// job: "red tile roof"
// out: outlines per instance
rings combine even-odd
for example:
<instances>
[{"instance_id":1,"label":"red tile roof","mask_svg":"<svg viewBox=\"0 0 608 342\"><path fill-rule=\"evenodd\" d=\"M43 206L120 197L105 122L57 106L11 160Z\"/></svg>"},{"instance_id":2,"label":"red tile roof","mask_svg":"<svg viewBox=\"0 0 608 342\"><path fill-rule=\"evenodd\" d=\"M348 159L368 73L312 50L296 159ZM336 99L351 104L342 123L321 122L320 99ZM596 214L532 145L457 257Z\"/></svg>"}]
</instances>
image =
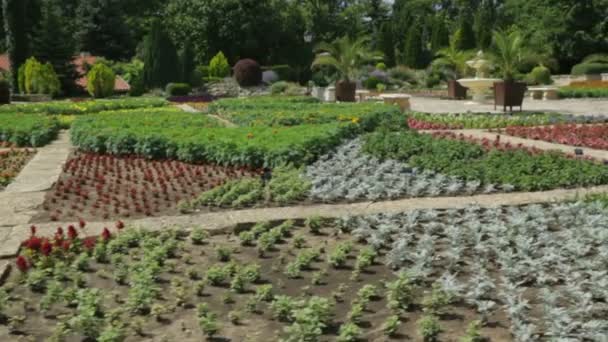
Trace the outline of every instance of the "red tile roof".
<instances>
[{"instance_id":1,"label":"red tile roof","mask_svg":"<svg viewBox=\"0 0 608 342\"><path fill-rule=\"evenodd\" d=\"M86 89L87 84L87 80L85 72L85 64L93 65L98 57L89 55L82 54L75 57L73 62L75 66L76 70L79 74L84 76L76 80L76 84L80 86L81 88ZM115 85L115 91L120 92L126 92L130 90L130 86L121 76L116 76ZM0 69L6 71L10 71L10 61L7 54L0 54Z\"/></svg>"}]
</instances>

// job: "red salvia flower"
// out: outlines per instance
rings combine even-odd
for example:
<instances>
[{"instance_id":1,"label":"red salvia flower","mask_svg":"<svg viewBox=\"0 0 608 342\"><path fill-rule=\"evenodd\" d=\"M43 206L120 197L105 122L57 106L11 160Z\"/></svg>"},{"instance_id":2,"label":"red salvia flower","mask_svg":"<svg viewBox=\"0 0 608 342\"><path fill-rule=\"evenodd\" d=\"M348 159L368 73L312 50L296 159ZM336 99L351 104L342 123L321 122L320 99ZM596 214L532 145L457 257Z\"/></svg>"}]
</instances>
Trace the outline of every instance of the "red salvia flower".
<instances>
[{"instance_id":1,"label":"red salvia flower","mask_svg":"<svg viewBox=\"0 0 608 342\"><path fill-rule=\"evenodd\" d=\"M94 237L88 237L83 240L83 245L85 248L90 250L94 248L96 244L96 238Z\"/></svg>"},{"instance_id":2,"label":"red salvia flower","mask_svg":"<svg viewBox=\"0 0 608 342\"><path fill-rule=\"evenodd\" d=\"M17 257L16 261L16 265L19 270L24 273L29 269L29 264L26 258L25 257L20 255L20 256Z\"/></svg>"},{"instance_id":3,"label":"red salvia flower","mask_svg":"<svg viewBox=\"0 0 608 342\"><path fill-rule=\"evenodd\" d=\"M78 237L78 233L73 225L69 225L71 226L68 226L68 239L72 240Z\"/></svg>"},{"instance_id":4,"label":"red salvia flower","mask_svg":"<svg viewBox=\"0 0 608 342\"><path fill-rule=\"evenodd\" d=\"M101 235L103 241L107 241L111 238L111 234L108 228L104 228Z\"/></svg>"},{"instance_id":5,"label":"red salvia flower","mask_svg":"<svg viewBox=\"0 0 608 342\"><path fill-rule=\"evenodd\" d=\"M30 226L30 230L31 236L32 236L36 235L36 231L37 229L35 225L31 225L33 226Z\"/></svg>"},{"instance_id":6,"label":"red salvia flower","mask_svg":"<svg viewBox=\"0 0 608 342\"><path fill-rule=\"evenodd\" d=\"M40 249L41 243L42 242L41 239L35 236L31 236L28 240L25 241L25 246L29 249L34 250L32 251L37 251Z\"/></svg>"},{"instance_id":7,"label":"red salvia flower","mask_svg":"<svg viewBox=\"0 0 608 342\"><path fill-rule=\"evenodd\" d=\"M62 247L64 251L68 251L70 249L71 243L69 240L64 240L62 243Z\"/></svg>"},{"instance_id":8,"label":"red salvia flower","mask_svg":"<svg viewBox=\"0 0 608 342\"><path fill-rule=\"evenodd\" d=\"M122 229L124 228L124 224L123 222L119 220L119 221L116 222L116 228L118 229Z\"/></svg>"},{"instance_id":9,"label":"red salvia flower","mask_svg":"<svg viewBox=\"0 0 608 342\"><path fill-rule=\"evenodd\" d=\"M45 239L42 244L40 249L41 253L45 256L49 256L51 254L53 246L52 245L49 241L48 239Z\"/></svg>"},{"instance_id":10,"label":"red salvia flower","mask_svg":"<svg viewBox=\"0 0 608 342\"><path fill-rule=\"evenodd\" d=\"M84 229L86 225L86 223L83 219L79 219L79 227L82 229Z\"/></svg>"}]
</instances>

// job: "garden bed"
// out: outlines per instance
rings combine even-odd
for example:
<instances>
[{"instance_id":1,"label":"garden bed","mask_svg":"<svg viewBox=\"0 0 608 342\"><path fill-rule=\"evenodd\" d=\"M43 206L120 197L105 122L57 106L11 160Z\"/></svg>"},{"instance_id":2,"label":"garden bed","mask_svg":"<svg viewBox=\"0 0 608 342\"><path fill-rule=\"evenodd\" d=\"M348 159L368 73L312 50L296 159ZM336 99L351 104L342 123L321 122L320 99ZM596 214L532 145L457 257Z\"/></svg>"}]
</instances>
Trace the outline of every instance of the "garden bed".
<instances>
[{"instance_id":1,"label":"garden bed","mask_svg":"<svg viewBox=\"0 0 608 342\"><path fill-rule=\"evenodd\" d=\"M0 151L0 191L4 189L12 180L12 179L18 175L21 170L31 159L35 155L34 151L26 149L22 149L20 150L16 150Z\"/></svg>"},{"instance_id":2,"label":"garden bed","mask_svg":"<svg viewBox=\"0 0 608 342\"><path fill-rule=\"evenodd\" d=\"M528 139L539 140L567 145L586 147L603 150L608 150L608 124L583 125L567 124L558 124L558 125L535 127L509 127L499 132Z\"/></svg>"},{"instance_id":3,"label":"garden bed","mask_svg":"<svg viewBox=\"0 0 608 342\"><path fill-rule=\"evenodd\" d=\"M189 200L232 179L257 175L257 171L213 165L195 165L174 161L152 161L135 157L118 157L77 152L67 162L58 181L48 193L42 206L43 212L32 219L36 222L87 220L106 220L110 218L136 218L140 217L176 215L180 213L179 202Z\"/></svg>"},{"instance_id":4,"label":"garden bed","mask_svg":"<svg viewBox=\"0 0 608 342\"><path fill-rule=\"evenodd\" d=\"M234 233L209 236L199 227L186 234L177 230L150 233L128 228L114 232L106 231L99 237L79 239L79 228L61 229L48 241L35 235L26 241L16 266L0 292L2 312L10 334L0 337L9 341L17 334L35 339L64 338L110 340L109 336L122 336L130 339L202 340L205 335L218 340L318 341L403 340L453 340L463 337L496 341L520 341L558 339L599 340L608 332L604 266L608 260L608 236L603 233L608 225L608 215L601 205L571 203L487 209L472 207L462 210L420 210L405 214L377 215L330 220L311 218L303 222L260 223L252 227L241 227Z\"/></svg>"},{"instance_id":5,"label":"garden bed","mask_svg":"<svg viewBox=\"0 0 608 342\"><path fill-rule=\"evenodd\" d=\"M17 147L39 147L47 144L56 138L60 128L60 123L56 118L38 114L0 114L0 143Z\"/></svg>"},{"instance_id":6,"label":"garden bed","mask_svg":"<svg viewBox=\"0 0 608 342\"><path fill-rule=\"evenodd\" d=\"M22 104L15 104L0 106L0 114L21 113L27 113L48 114L57 115L55 114L71 115L88 114L111 110L117 110L160 107L168 105L166 100L159 98L119 98L115 99L101 99L75 102L71 101L54 101L42 103Z\"/></svg>"}]
</instances>

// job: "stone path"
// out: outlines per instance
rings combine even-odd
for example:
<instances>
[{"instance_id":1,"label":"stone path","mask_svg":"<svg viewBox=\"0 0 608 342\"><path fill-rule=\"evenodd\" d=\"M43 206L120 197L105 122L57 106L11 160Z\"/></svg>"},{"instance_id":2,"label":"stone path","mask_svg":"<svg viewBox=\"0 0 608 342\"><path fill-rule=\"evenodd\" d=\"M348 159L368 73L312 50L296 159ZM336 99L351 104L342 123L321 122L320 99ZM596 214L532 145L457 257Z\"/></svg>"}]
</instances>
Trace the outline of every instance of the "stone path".
<instances>
[{"instance_id":1,"label":"stone path","mask_svg":"<svg viewBox=\"0 0 608 342\"><path fill-rule=\"evenodd\" d=\"M537 148L542 150L551 151L555 150L570 154L574 154L575 149L579 148L583 151L583 155L588 156L601 161L608 160L608 151L588 148L584 147L578 147L543 141L521 138L482 129L460 129L458 130L422 130L421 132L427 133L440 132L451 132L457 134L463 134L466 136L471 136L478 139L486 138L492 141L494 141L498 135L501 142L506 143L508 142L514 145L522 144L524 146Z\"/></svg>"},{"instance_id":2,"label":"stone path","mask_svg":"<svg viewBox=\"0 0 608 342\"><path fill-rule=\"evenodd\" d=\"M577 115L608 115L608 99L568 99L548 101L538 100L532 100L526 97L523 103L523 110L529 112L554 112ZM498 107L496 111L493 104L470 105L464 104L468 101L444 100L435 98L417 97L413 97L410 101L412 106L412 110L416 111L432 113L448 113L483 112L502 113L502 109Z\"/></svg>"},{"instance_id":3,"label":"stone path","mask_svg":"<svg viewBox=\"0 0 608 342\"><path fill-rule=\"evenodd\" d=\"M214 119L222 124L223 126L228 127L238 127L237 125L232 122L221 117L213 114L204 114L209 117ZM187 104L182 104L178 106L177 107L187 112L192 113L203 113L199 110L198 110Z\"/></svg>"}]
</instances>

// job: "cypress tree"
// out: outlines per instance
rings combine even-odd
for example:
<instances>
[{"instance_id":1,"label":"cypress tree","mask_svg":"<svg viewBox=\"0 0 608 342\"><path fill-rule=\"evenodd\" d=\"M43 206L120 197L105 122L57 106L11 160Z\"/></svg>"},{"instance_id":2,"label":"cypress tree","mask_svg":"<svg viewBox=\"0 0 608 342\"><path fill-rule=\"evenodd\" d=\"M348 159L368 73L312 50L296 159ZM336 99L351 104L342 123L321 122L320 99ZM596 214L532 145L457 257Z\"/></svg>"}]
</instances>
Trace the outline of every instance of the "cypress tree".
<instances>
[{"instance_id":1,"label":"cypress tree","mask_svg":"<svg viewBox=\"0 0 608 342\"><path fill-rule=\"evenodd\" d=\"M10 60L12 75L11 84L14 92L18 92L18 71L22 64L24 64L29 54L28 14L28 0L3 0L3 8L7 48Z\"/></svg>"},{"instance_id":2,"label":"cypress tree","mask_svg":"<svg viewBox=\"0 0 608 342\"><path fill-rule=\"evenodd\" d=\"M75 43L64 22L61 7L54 1L46 1L42 9L42 15L41 20L33 36L33 55L43 63L49 62L55 71L61 83L61 87L64 93L68 94L75 91L75 81L78 76L73 64L73 60L75 53Z\"/></svg>"},{"instance_id":3,"label":"cypress tree","mask_svg":"<svg viewBox=\"0 0 608 342\"><path fill-rule=\"evenodd\" d=\"M190 41L186 41L182 50L180 54L180 64L179 62L181 81L187 83L191 83L193 73L195 68L194 59L194 54L192 45Z\"/></svg>"},{"instance_id":4,"label":"cypress tree","mask_svg":"<svg viewBox=\"0 0 608 342\"><path fill-rule=\"evenodd\" d=\"M435 17L434 24L432 29L431 38L431 50L435 52L444 47L449 46L449 33L446 24L446 20L444 14L439 14Z\"/></svg>"},{"instance_id":5,"label":"cypress tree","mask_svg":"<svg viewBox=\"0 0 608 342\"><path fill-rule=\"evenodd\" d=\"M470 7L466 6L461 9L461 12L459 22L459 27L457 33L457 45L456 45L459 50L467 50L474 49L477 45L472 25L473 25L473 17L469 8Z\"/></svg>"},{"instance_id":6,"label":"cypress tree","mask_svg":"<svg viewBox=\"0 0 608 342\"><path fill-rule=\"evenodd\" d=\"M163 87L168 83L179 80L178 61L176 50L171 40L161 25L160 21L154 21L150 34L146 37L144 45L144 83L148 88Z\"/></svg>"},{"instance_id":7,"label":"cypress tree","mask_svg":"<svg viewBox=\"0 0 608 342\"><path fill-rule=\"evenodd\" d=\"M417 19L413 25L409 28L406 39L403 56L404 60L403 59L404 64L412 68L422 68L424 63L424 53L422 43L422 28L420 23Z\"/></svg>"},{"instance_id":8,"label":"cypress tree","mask_svg":"<svg viewBox=\"0 0 608 342\"><path fill-rule=\"evenodd\" d=\"M394 41L395 41L391 23L386 21L382 26L380 30L380 39L379 43L380 45L380 49L383 53L385 57L384 63L390 66L394 66L396 63L395 45Z\"/></svg>"},{"instance_id":9,"label":"cypress tree","mask_svg":"<svg viewBox=\"0 0 608 342\"><path fill-rule=\"evenodd\" d=\"M494 0L483 0L476 13L475 18L475 33L477 41L477 46L482 49L487 49L491 45L492 41L492 32L494 27L494 23L496 19L495 7Z\"/></svg>"}]
</instances>

